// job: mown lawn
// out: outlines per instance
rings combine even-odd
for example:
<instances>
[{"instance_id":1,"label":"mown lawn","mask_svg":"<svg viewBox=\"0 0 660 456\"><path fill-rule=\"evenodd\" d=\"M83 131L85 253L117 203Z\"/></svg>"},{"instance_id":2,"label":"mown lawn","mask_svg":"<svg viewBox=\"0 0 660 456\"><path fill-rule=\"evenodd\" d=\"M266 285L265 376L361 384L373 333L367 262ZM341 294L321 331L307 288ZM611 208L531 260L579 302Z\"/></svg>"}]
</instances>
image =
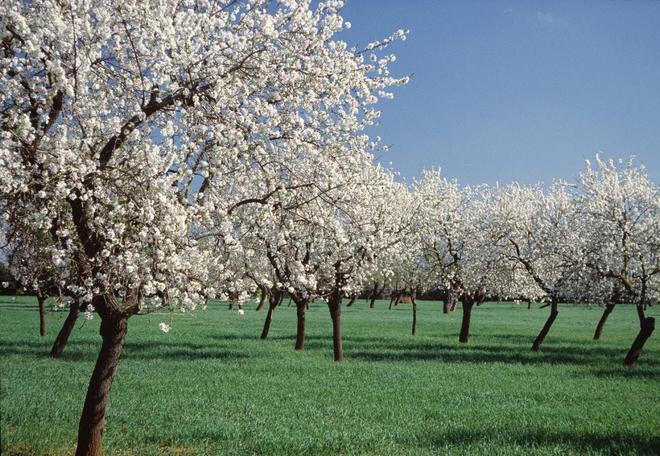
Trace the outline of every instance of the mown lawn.
<instances>
[{"instance_id":1,"label":"mown lawn","mask_svg":"<svg viewBox=\"0 0 660 456\"><path fill-rule=\"evenodd\" d=\"M547 317L548 309L527 309L525 304L489 303L474 310L470 343L457 343L461 312L442 316L440 302L420 302L418 336L410 336L411 309L407 304L388 312L385 300L369 310L363 301L343 310L346 361L340 364L332 362L331 327L327 308L320 301L309 310L306 351L294 352L295 308L278 308L268 341L257 340L265 314L248 305L243 317L219 303L193 314L135 316L130 322L126 346L111 395L104 440L107 453L127 455L330 454L412 455L417 454L660 454L660 334L653 334L637 367L624 368L621 362L638 329L634 308L619 305L610 317L601 342L592 341L593 331L602 311L599 307L564 306L540 353L530 353L531 342ZM35 299L0 297L1 454L70 454L74 449L79 415L99 344L98 317L88 322L79 321L61 361L45 357L66 313L48 311L48 336L40 338ZM172 332L160 333L158 323L172 321ZM657 306L649 314L660 316Z\"/></svg>"}]
</instances>

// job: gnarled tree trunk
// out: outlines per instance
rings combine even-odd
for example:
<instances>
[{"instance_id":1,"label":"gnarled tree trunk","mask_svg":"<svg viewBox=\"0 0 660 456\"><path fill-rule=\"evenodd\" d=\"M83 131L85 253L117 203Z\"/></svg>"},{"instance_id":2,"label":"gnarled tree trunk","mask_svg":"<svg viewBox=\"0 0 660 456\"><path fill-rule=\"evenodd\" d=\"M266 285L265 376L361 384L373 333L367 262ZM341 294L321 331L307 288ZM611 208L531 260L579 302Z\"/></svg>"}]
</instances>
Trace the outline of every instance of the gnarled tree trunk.
<instances>
[{"instance_id":1,"label":"gnarled tree trunk","mask_svg":"<svg viewBox=\"0 0 660 456\"><path fill-rule=\"evenodd\" d=\"M69 312L65 321L54 342L51 350L49 356L53 358L59 358L62 354L72 331L80 313L79 301L75 300L70 305Z\"/></svg>"},{"instance_id":2,"label":"gnarled tree trunk","mask_svg":"<svg viewBox=\"0 0 660 456\"><path fill-rule=\"evenodd\" d=\"M637 361L642 352L644 345L655 329L655 319L652 317L646 317L644 313L644 307L641 305L636 305L640 323L640 330L624 360L624 365L629 366L633 366Z\"/></svg>"},{"instance_id":3,"label":"gnarled tree trunk","mask_svg":"<svg viewBox=\"0 0 660 456\"><path fill-rule=\"evenodd\" d=\"M333 326L333 346L334 360L338 362L343 361L343 347L341 333L341 296L339 290L335 290L331 295L328 304Z\"/></svg>"},{"instance_id":4,"label":"gnarled tree trunk","mask_svg":"<svg viewBox=\"0 0 660 456\"><path fill-rule=\"evenodd\" d=\"M100 333L102 337L102 343L97 360L88 388L79 425L77 450L76 448L76 456L102 456L102 437L105 425L105 413L113 380L118 366L126 335L128 318L124 316L105 315L101 317Z\"/></svg>"},{"instance_id":5,"label":"gnarled tree trunk","mask_svg":"<svg viewBox=\"0 0 660 456\"><path fill-rule=\"evenodd\" d=\"M550 314L540 333L534 341L532 347L532 351L538 351L556 318L558 314L558 304L557 300L553 298L550 305L551 309Z\"/></svg>"},{"instance_id":6,"label":"gnarled tree trunk","mask_svg":"<svg viewBox=\"0 0 660 456\"><path fill-rule=\"evenodd\" d=\"M594 336L594 340L599 340L602 334L603 329L606 322L609 316L614 308L615 304L607 304L603 313L597 325Z\"/></svg>"},{"instance_id":7,"label":"gnarled tree trunk","mask_svg":"<svg viewBox=\"0 0 660 456\"><path fill-rule=\"evenodd\" d=\"M474 302L466 299L463 302L462 308L463 312L461 328L459 336L459 342L463 343L467 343L469 339L469 330L471 318L471 314Z\"/></svg>"},{"instance_id":8,"label":"gnarled tree trunk","mask_svg":"<svg viewBox=\"0 0 660 456\"><path fill-rule=\"evenodd\" d=\"M37 297L39 313L40 329L40 333L41 337L46 336L46 329L45 306L45 302L47 297L40 292L37 292Z\"/></svg>"}]
</instances>

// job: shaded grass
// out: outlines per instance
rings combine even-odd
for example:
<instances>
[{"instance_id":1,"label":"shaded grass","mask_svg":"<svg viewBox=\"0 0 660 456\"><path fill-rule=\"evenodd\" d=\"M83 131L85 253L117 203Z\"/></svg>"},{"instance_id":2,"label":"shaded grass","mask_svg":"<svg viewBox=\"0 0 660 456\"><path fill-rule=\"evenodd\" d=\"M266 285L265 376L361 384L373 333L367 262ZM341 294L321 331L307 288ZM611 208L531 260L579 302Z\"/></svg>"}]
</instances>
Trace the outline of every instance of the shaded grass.
<instances>
[{"instance_id":1,"label":"shaded grass","mask_svg":"<svg viewBox=\"0 0 660 456\"><path fill-rule=\"evenodd\" d=\"M309 309L306 350L295 352L295 307L278 308L268 341L258 340L265 312L255 313L251 304L243 317L216 302L197 314L139 316L130 320L126 346L111 395L105 439L107 453L128 455L317 454L660 454L660 402L658 398L660 353L657 333L649 341L638 366L631 369L620 365L638 329L634 309L620 305L611 315L601 341L590 340L602 310L596 307L561 305L559 315L540 353L530 352L531 343L547 317L548 310L507 303L491 303L474 309L470 343L457 343L461 312L442 316L440 303L419 303L417 337L410 336L411 306L401 305L390 312L382 301L369 310L363 301L343 310L346 360L342 365L332 362L331 324L327 309L319 302ZM15 304L0 296L0 416L2 454L70 454L75 446L77 423L98 347L98 318L88 322L79 321L61 361L45 358L66 312L48 312L48 337L39 338L37 313L33 298L19 298ZM166 335L157 329L160 322L172 323L173 330Z\"/></svg>"}]
</instances>

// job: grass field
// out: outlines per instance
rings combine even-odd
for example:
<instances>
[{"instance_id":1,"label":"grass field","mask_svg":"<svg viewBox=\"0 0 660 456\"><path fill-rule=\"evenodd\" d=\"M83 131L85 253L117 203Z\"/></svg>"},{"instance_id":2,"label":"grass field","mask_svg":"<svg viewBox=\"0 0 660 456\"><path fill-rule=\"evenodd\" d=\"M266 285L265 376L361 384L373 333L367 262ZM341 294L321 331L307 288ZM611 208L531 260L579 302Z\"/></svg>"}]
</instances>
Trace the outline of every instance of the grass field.
<instances>
[{"instance_id":1,"label":"grass field","mask_svg":"<svg viewBox=\"0 0 660 456\"><path fill-rule=\"evenodd\" d=\"M508 303L490 303L474 309L470 343L457 343L461 312L442 316L439 302L420 302L418 336L410 336L411 306L402 304L390 312L383 300L370 310L362 301L342 311L346 362L332 362L331 326L327 308L319 302L309 310L306 351L294 352L295 310L284 306L277 311L268 341L257 340L265 314L248 305L244 317L218 303L196 314L139 316L131 319L125 349L110 398L104 442L107 454L135 455L322 454L420 455L425 454L660 454L660 334L653 334L636 368L624 368L621 362L638 329L634 309L621 305L612 314L599 343L591 339L602 310L598 307L564 306L540 353L528 350L549 311ZM3 455L69 454L74 450L79 415L100 340L97 319L78 322L62 360L47 359L47 353L66 312L47 312L48 336L40 338L35 299L0 297L1 451ZM172 321L173 330L167 334L158 331L158 323ZM649 314L660 316L657 306Z\"/></svg>"}]
</instances>

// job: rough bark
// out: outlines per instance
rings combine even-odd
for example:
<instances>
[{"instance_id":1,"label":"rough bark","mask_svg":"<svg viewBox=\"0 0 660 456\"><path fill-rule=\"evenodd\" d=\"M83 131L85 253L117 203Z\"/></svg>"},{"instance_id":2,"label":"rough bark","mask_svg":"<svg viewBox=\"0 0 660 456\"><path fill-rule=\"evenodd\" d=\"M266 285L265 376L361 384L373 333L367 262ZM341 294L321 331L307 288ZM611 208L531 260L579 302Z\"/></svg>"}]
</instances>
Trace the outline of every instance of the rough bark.
<instances>
[{"instance_id":1,"label":"rough bark","mask_svg":"<svg viewBox=\"0 0 660 456\"><path fill-rule=\"evenodd\" d=\"M40 335L43 337L46 336L46 327L45 306L45 302L47 298L46 296L41 294L42 293L37 293L38 306L39 310L40 331Z\"/></svg>"},{"instance_id":2,"label":"rough bark","mask_svg":"<svg viewBox=\"0 0 660 456\"><path fill-rule=\"evenodd\" d=\"M532 351L539 351L540 347L548 333L558 314L558 305L557 301L553 299L550 304L551 308L550 314L537 338L534 341L532 347Z\"/></svg>"},{"instance_id":3,"label":"rough bark","mask_svg":"<svg viewBox=\"0 0 660 456\"><path fill-rule=\"evenodd\" d=\"M305 311L309 301L303 300L299 301L296 301L297 325L297 329L295 349L298 350L303 350L305 341Z\"/></svg>"},{"instance_id":4,"label":"rough bark","mask_svg":"<svg viewBox=\"0 0 660 456\"><path fill-rule=\"evenodd\" d=\"M467 343L469 339L469 330L471 318L471 314L474 302L468 300L464 300L462 306L463 312L461 328L459 336L459 342L463 343Z\"/></svg>"},{"instance_id":5,"label":"rough bark","mask_svg":"<svg viewBox=\"0 0 660 456\"><path fill-rule=\"evenodd\" d=\"M79 301L75 300L70 305L69 312L66 319L53 344L49 356L53 358L59 358L62 354L72 331L80 313Z\"/></svg>"},{"instance_id":6,"label":"rough bark","mask_svg":"<svg viewBox=\"0 0 660 456\"><path fill-rule=\"evenodd\" d=\"M643 350L644 345L655 329L655 319L652 317L645 317L644 313L644 309L642 305L637 305L637 309L640 319L640 330L624 360L624 365L629 366L635 365Z\"/></svg>"},{"instance_id":7,"label":"rough bark","mask_svg":"<svg viewBox=\"0 0 660 456\"><path fill-rule=\"evenodd\" d=\"M343 347L341 333L341 296L338 290L332 293L332 294L328 302L329 309L332 321L333 329L333 346L334 360L338 362L343 361Z\"/></svg>"},{"instance_id":8,"label":"rough bark","mask_svg":"<svg viewBox=\"0 0 660 456\"><path fill-rule=\"evenodd\" d=\"M594 336L594 340L600 340L604 326L609 316L614 309L615 304L607 304L603 313L597 325Z\"/></svg>"},{"instance_id":9,"label":"rough bark","mask_svg":"<svg viewBox=\"0 0 660 456\"><path fill-rule=\"evenodd\" d=\"M78 440L76 452L76 456L102 456L102 437L105 426L105 413L114 376L119 363L127 331L127 325L128 317L122 316L107 315L102 317L100 332L102 339L102 343L97 360L88 388L79 425Z\"/></svg>"}]
</instances>

